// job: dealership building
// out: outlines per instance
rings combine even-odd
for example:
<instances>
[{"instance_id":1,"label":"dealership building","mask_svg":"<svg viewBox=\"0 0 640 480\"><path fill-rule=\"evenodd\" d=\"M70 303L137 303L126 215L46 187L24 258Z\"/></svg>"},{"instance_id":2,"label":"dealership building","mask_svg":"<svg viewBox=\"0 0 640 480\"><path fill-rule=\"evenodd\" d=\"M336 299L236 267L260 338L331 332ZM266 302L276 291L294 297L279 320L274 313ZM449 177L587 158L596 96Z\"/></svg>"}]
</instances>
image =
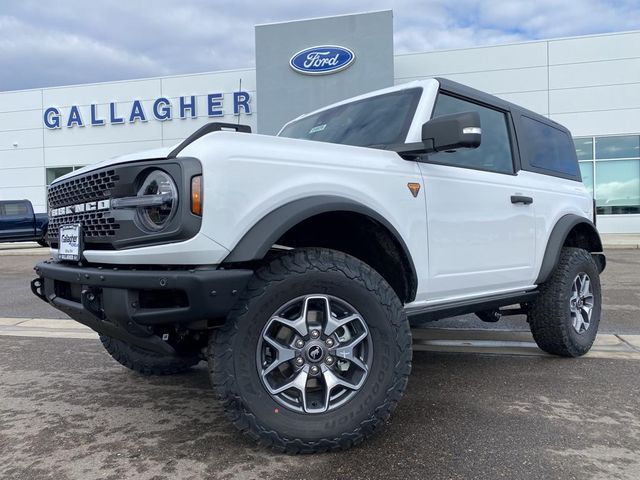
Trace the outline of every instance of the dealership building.
<instances>
[{"instance_id":1,"label":"dealership building","mask_svg":"<svg viewBox=\"0 0 640 480\"><path fill-rule=\"evenodd\" d=\"M393 18L391 10L255 26L256 68L6 92L0 92L0 200L28 198L38 212L46 211L46 186L58 177L80 167L122 154L176 144L202 125L212 121L249 124L256 133L275 134L283 123L305 112L367 91L430 77L444 77L483 90L554 119L570 129L574 137L584 184L595 195L600 231L610 233L640 233L640 37L640 31L604 34L462 49L395 54L393 50ZM338 58L335 52L345 52L352 57L339 68L321 69Z\"/></svg>"}]
</instances>

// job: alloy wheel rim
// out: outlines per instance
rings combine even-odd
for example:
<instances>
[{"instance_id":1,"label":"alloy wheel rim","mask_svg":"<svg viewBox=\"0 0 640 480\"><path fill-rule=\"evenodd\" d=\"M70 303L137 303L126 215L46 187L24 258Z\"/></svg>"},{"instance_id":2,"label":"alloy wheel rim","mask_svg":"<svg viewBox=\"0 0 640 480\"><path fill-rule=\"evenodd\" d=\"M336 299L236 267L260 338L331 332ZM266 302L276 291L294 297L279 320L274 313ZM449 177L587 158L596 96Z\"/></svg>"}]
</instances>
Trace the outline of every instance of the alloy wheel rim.
<instances>
[{"instance_id":1,"label":"alloy wheel rim","mask_svg":"<svg viewBox=\"0 0 640 480\"><path fill-rule=\"evenodd\" d=\"M373 359L373 347L370 332L361 314L347 302L337 297L323 294L312 294L298 297L277 309L266 324L261 333L256 352L257 368L263 385L271 397L285 407L297 412L311 414L328 412L346 403L358 393L367 379Z\"/></svg>"},{"instance_id":2,"label":"alloy wheel rim","mask_svg":"<svg viewBox=\"0 0 640 480\"><path fill-rule=\"evenodd\" d=\"M571 296L569 302L572 324L575 331L579 334L585 333L589 328L591 324L591 320L594 304L594 298L590 276L583 272L581 272L576 275L572 284Z\"/></svg>"}]
</instances>

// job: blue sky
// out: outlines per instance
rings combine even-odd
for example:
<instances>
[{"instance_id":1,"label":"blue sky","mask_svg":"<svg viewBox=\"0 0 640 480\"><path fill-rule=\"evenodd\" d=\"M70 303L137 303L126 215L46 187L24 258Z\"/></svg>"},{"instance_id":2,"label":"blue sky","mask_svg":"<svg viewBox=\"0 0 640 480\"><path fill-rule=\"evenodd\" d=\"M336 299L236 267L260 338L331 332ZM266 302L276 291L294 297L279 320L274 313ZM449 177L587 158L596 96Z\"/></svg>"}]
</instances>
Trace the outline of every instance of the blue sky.
<instances>
[{"instance_id":1,"label":"blue sky","mask_svg":"<svg viewBox=\"0 0 640 480\"><path fill-rule=\"evenodd\" d=\"M105 0L98 2L82 0L0 0L0 91L51 86L249 67L254 65L254 24L375 10L393 9L395 52L400 53L496 44L529 40L640 29L640 0L530 0L526 1L418 0L325 0L313 3L296 0L271 1L165 0Z\"/></svg>"}]
</instances>

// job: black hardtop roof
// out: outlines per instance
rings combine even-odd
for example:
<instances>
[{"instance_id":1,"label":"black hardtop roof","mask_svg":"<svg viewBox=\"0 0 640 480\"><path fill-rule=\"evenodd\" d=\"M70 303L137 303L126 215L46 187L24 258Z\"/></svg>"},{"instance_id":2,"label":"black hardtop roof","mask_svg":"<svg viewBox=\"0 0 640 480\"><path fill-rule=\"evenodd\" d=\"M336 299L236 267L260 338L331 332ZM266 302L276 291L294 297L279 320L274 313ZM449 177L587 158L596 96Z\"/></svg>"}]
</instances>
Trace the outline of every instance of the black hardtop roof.
<instances>
[{"instance_id":1,"label":"black hardtop roof","mask_svg":"<svg viewBox=\"0 0 640 480\"><path fill-rule=\"evenodd\" d=\"M495 96L454 81L440 77L435 77L443 90L474 99L486 104L495 106L501 109L521 114L565 131L570 135L569 130L562 125L540 114Z\"/></svg>"}]
</instances>

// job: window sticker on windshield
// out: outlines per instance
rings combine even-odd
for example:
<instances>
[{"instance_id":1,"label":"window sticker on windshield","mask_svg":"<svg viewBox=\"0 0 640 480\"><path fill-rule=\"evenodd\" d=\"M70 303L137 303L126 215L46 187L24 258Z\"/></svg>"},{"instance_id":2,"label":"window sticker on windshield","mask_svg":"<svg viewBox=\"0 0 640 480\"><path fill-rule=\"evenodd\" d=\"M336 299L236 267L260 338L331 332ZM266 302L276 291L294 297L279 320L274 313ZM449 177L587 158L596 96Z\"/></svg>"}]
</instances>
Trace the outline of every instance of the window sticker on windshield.
<instances>
[{"instance_id":1,"label":"window sticker on windshield","mask_svg":"<svg viewBox=\"0 0 640 480\"><path fill-rule=\"evenodd\" d=\"M316 133L322 131L326 128L326 124L322 124L314 127L309 131L309 135L310 134Z\"/></svg>"}]
</instances>

